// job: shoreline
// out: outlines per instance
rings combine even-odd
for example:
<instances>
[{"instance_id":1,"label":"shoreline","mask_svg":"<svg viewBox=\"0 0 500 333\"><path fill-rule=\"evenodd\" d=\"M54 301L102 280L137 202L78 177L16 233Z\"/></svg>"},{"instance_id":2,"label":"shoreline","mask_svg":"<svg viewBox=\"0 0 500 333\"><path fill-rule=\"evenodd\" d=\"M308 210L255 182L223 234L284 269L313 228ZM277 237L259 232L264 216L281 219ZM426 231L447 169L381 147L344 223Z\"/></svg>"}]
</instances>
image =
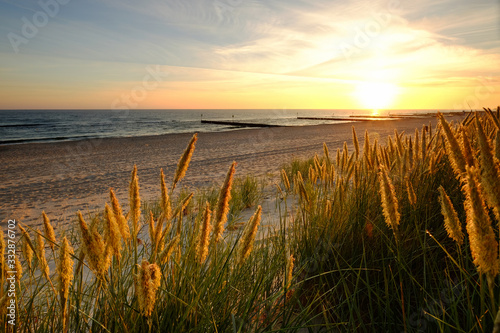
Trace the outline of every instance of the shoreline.
<instances>
[{"instance_id":1,"label":"shoreline","mask_svg":"<svg viewBox=\"0 0 500 333\"><path fill-rule=\"evenodd\" d=\"M102 209L109 196L109 188L113 187L125 211L128 204L128 184L133 165L137 164L142 200L156 199L160 192L159 181L160 167L164 170L169 188L178 161L193 133L180 133L135 137L107 138L47 143L28 143L20 145L0 145L0 224L4 224L11 218L28 225L40 225L42 209L46 212L56 228L74 221L77 209L84 212ZM193 188L207 187L214 184L220 186L232 161L237 161L236 177L251 174L256 176L277 175L281 167L295 158L308 158L316 153L322 154L324 141L332 153L346 141L352 148L352 127L355 127L359 141L362 146L365 129L369 132L371 138L378 137L383 140L389 135L393 135L396 128L399 132L414 133L415 129L430 124L435 130L437 121L436 117L413 119L384 120L354 123L314 125L310 126L240 129L216 132L199 132L195 151L185 178L176 188L176 193L184 187ZM464 116L449 116L449 120L460 121Z\"/></svg>"},{"instance_id":2,"label":"shoreline","mask_svg":"<svg viewBox=\"0 0 500 333\"><path fill-rule=\"evenodd\" d=\"M85 131L74 131L79 124L65 120L58 124L69 130L51 132L52 134L45 133L43 128L49 124L41 120L33 122L23 119L28 122L24 124L22 119L14 122L7 117L6 123L0 122L0 132L5 131L6 136L0 135L0 146L17 145L37 143L53 143L77 141L98 139L143 137L153 135L180 134L199 132L223 132L256 127L296 127L317 126L323 124L337 125L344 122L375 121L391 119L423 118L436 115L436 111L414 109L412 113L404 113L411 110L391 110L403 112L394 114L382 115L373 115L369 112L365 114L348 114L347 110L333 110L329 111L342 111L339 115L314 114L297 116L289 118L280 118L283 114L277 114L273 111L278 118L274 119L267 114L262 114L264 120L258 117L252 120L242 117L233 118L229 117L233 110L217 110L220 113L197 122L195 118L184 118L174 115L174 119L169 120L151 117L153 115L146 116L146 123L154 123L159 126L153 126L151 133L146 132L146 128L138 131L128 123L121 123L122 120L107 122L102 119L94 124ZM463 115L463 112L448 110L439 110L447 116ZM101 130L93 130L97 127L105 126L113 124L111 131ZM20 133L25 133L18 135L8 131L14 128L21 128ZM31 111L56 112L60 110L19 110L27 112ZM77 111L94 112L98 110L62 110L66 112ZM180 127L168 127L177 122L185 124ZM158 110L140 110L144 111L159 111L166 112L179 110ZM32 135L38 133L39 125L42 129L40 135ZM251 111L262 112L264 109L257 109ZM84 122L84 126L89 126L91 122ZM166 127L159 125L167 123L171 124ZM11 113L14 110L2 110ZM350 110L359 112L364 110ZM205 112L209 110L197 110ZM221 117L225 111L225 117ZM32 130L26 132L27 128ZM137 121L142 122L138 117ZM122 125L126 126L125 130Z\"/></svg>"}]
</instances>

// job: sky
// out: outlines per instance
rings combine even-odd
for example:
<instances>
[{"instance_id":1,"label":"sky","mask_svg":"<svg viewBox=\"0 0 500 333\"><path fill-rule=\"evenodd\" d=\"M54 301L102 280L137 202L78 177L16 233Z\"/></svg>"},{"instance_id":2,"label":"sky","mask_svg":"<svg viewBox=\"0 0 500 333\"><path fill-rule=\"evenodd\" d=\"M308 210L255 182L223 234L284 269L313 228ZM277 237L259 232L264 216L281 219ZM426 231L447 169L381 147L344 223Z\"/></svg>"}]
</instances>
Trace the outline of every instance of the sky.
<instances>
[{"instance_id":1,"label":"sky","mask_svg":"<svg viewBox=\"0 0 500 333\"><path fill-rule=\"evenodd\" d=\"M343 0L103 0L0 0L0 109L209 109L213 108L246 109L446 109L466 110L500 106L500 0L347 1Z\"/></svg>"}]
</instances>

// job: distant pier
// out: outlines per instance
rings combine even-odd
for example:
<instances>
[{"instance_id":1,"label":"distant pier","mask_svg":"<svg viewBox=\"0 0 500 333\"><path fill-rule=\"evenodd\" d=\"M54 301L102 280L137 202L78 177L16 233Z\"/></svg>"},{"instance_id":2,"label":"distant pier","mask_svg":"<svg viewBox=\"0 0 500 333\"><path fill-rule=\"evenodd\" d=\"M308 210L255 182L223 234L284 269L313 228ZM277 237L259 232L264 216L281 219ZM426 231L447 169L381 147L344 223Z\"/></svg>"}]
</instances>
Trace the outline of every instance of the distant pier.
<instances>
[{"instance_id":1,"label":"distant pier","mask_svg":"<svg viewBox=\"0 0 500 333\"><path fill-rule=\"evenodd\" d=\"M224 125L226 125L240 127L285 127L281 125L264 124L260 123L235 122L235 121L214 120L203 120L202 118L201 123L211 124Z\"/></svg>"},{"instance_id":2,"label":"distant pier","mask_svg":"<svg viewBox=\"0 0 500 333\"><path fill-rule=\"evenodd\" d=\"M362 118L349 118L329 117L297 117L297 119L304 120L325 120L344 121L373 121L376 119Z\"/></svg>"},{"instance_id":3,"label":"distant pier","mask_svg":"<svg viewBox=\"0 0 500 333\"><path fill-rule=\"evenodd\" d=\"M327 117L297 117L297 119L312 120L323 120L346 121L370 121L385 120L389 119L393 120L402 119L411 119L422 118L422 116L416 115L391 115L387 116L375 115L351 115L347 117L333 117L335 116Z\"/></svg>"}]
</instances>

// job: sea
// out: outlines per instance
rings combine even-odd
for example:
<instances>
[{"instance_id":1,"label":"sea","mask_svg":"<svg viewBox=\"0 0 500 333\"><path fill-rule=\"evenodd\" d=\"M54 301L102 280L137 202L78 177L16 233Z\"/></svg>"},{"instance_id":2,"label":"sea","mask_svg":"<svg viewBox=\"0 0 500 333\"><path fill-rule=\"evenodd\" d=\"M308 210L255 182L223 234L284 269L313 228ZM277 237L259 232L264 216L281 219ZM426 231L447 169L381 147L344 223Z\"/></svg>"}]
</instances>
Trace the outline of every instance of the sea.
<instances>
[{"instance_id":1,"label":"sea","mask_svg":"<svg viewBox=\"0 0 500 333\"><path fill-rule=\"evenodd\" d=\"M202 123L201 120L223 121L285 126L307 126L311 125L344 123L345 121L332 120L327 118L348 118L355 116L417 115L434 112L438 110L376 110L302 109L193 109L118 110L0 110L0 145L5 145L80 140L96 138L136 137L174 133L214 132L243 129L244 127L225 124ZM455 110L439 110L443 112L450 112ZM304 117L321 119L300 119Z\"/></svg>"}]
</instances>

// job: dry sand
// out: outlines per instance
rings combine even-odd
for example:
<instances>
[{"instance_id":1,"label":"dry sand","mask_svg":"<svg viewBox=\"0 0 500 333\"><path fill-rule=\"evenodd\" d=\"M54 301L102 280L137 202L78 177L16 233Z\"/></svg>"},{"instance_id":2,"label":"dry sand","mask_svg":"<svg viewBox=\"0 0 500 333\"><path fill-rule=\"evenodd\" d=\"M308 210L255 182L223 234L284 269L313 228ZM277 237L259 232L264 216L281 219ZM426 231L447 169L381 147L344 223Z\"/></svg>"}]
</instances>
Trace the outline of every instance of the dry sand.
<instances>
[{"instance_id":1,"label":"dry sand","mask_svg":"<svg viewBox=\"0 0 500 333\"><path fill-rule=\"evenodd\" d=\"M0 146L0 220L3 227L9 219L15 219L29 225L41 224L41 213L44 209L56 226L73 222L76 210L89 211L103 208L108 196L109 187L114 188L122 204L126 207L128 192L128 184L133 164L137 165L142 197L147 200L156 198L159 194L159 172L162 167L167 177L172 179L178 160L193 134L172 134L158 136L106 139L96 139L73 142L45 143ZM315 153L322 154L322 143L326 143L332 153L346 141L351 145L352 139L352 125L356 129L361 145L365 130L369 130L370 138L379 137L382 142L396 130L414 134L415 129L431 123L434 129L437 123L435 117L418 119L390 120L301 127L290 127L250 129L211 133L200 133L194 154L185 178L177 187L187 186L191 188L221 183L232 161L237 161L237 175L241 176L249 173L260 176L272 173L276 175L283 164L297 157L311 157ZM462 120L461 116L453 116L449 120Z\"/></svg>"}]
</instances>

